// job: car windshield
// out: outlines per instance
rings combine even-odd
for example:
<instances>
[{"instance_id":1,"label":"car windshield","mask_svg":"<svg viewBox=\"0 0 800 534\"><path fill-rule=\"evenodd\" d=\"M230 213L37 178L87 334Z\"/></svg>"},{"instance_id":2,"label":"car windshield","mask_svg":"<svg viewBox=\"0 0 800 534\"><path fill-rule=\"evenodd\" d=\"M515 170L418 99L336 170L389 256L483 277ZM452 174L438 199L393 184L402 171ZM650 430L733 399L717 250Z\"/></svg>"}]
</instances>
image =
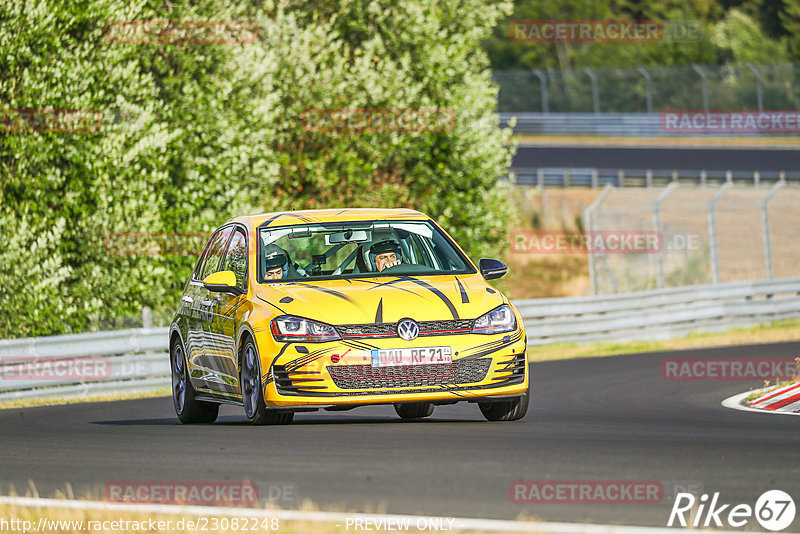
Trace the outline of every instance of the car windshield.
<instances>
[{"instance_id":1,"label":"car windshield","mask_svg":"<svg viewBox=\"0 0 800 534\"><path fill-rule=\"evenodd\" d=\"M269 283L278 280L283 281L399 275L420 274L466 274L475 272L468 260L437 227L428 221L370 222L359 221L348 223L313 224L259 229L258 277L259 283Z\"/></svg>"}]
</instances>

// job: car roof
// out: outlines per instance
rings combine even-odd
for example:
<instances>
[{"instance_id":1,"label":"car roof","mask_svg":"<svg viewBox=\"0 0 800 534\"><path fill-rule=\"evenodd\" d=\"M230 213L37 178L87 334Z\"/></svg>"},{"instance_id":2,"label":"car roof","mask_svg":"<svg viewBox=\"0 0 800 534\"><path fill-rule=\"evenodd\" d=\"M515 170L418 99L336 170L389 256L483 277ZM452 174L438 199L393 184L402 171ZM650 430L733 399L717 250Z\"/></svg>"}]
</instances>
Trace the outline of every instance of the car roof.
<instances>
[{"instance_id":1,"label":"car roof","mask_svg":"<svg viewBox=\"0 0 800 534\"><path fill-rule=\"evenodd\" d=\"M228 222L238 222L252 228L257 228L262 226L281 226L313 223L376 220L412 220L429 219L426 215L416 210L404 208L394 209L372 208L344 208L338 209L303 210L297 211L274 212L255 215L243 216L232 218Z\"/></svg>"}]
</instances>

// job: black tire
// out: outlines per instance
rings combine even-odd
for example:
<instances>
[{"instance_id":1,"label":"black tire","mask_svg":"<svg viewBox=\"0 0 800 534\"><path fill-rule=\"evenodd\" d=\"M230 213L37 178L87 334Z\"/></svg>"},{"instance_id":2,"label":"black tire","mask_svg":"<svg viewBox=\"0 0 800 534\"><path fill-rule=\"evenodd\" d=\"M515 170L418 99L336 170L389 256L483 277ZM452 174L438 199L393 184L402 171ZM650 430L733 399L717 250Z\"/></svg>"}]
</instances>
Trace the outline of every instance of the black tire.
<instances>
[{"instance_id":1,"label":"black tire","mask_svg":"<svg viewBox=\"0 0 800 534\"><path fill-rule=\"evenodd\" d=\"M396 412L402 419L407 420L419 419L430 416L434 410L434 405L430 402L414 402L412 403L395 403L394 406Z\"/></svg>"},{"instance_id":2,"label":"black tire","mask_svg":"<svg viewBox=\"0 0 800 534\"><path fill-rule=\"evenodd\" d=\"M173 399L174 408L179 419L183 424L204 423L213 423L217 418L220 404L196 400L196 393L189 379L187 362L183 346L179 339L175 339L171 346L171 368Z\"/></svg>"},{"instance_id":3,"label":"black tire","mask_svg":"<svg viewBox=\"0 0 800 534\"><path fill-rule=\"evenodd\" d=\"M478 402L481 412L488 421L515 421L523 418L527 412L530 400L530 387L525 392L523 396L510 400L504 401L482 402Z\"/></svg>"},{"instance_id":4,"label":"black tire","mask_svg":"<svg viewBox=\"0 0 800 534\"><path fill-rule=\"evenodd\" d=\"M266 408L263 395L263 388L261 383L260 360L256 346L252 339L248 339L243 348L240 379L242 398L245 414L250 422L255 425L291 424L294 412L278 411Z\"/></svg>"}]
</instances>

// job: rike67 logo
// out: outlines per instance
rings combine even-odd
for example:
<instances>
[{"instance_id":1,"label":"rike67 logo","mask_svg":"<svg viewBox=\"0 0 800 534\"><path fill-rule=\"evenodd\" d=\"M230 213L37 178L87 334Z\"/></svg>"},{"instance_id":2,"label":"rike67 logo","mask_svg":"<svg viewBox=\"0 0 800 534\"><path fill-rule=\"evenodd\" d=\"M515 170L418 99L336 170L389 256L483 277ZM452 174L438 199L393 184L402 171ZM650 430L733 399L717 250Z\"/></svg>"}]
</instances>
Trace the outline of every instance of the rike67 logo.
<instances>
[{"instance_id":1,"label":"rike67 logo","mask_svg":"<svg viewBox=\"0 0 800 534\"><path fill-rule=\"evenodd\" d=\"M770 531L779 531L788 527L794 520L796 511L794 501L786 492L779 490L769 490L762 494L757 500L754 508L747 504L724 504L719 501L719 492L715 492L709 502L709 495L704 493L698 498L690 493L679 493L674 502L667 526L675 526L687 527L690 522L692 527L723 527L723 521L727 521L728 525L734 527L743 527L754 517L761 527Z\"/></svg>"}]
</instances>

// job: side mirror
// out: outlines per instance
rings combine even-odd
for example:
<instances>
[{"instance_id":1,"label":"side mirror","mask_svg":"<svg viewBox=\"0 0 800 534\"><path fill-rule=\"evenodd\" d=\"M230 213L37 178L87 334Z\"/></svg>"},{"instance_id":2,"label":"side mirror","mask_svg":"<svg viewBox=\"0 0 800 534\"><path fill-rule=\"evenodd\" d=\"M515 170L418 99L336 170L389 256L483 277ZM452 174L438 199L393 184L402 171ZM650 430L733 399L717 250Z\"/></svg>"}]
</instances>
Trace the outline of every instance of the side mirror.
<instances>
[{"instance_id":1,"label":"side mirror","mask_svg":"<svg viewBox=\"0 0 800 534\"><path fill-rule=\"evenodd\" d=\"M479 269L483 277L487 280L498 279L505 275L509 268L502 262L498 260L489 258L482 258L479 262Z\"/></svg>"},{"instance_id":2,"label":"side mirror","mask_svg":"<svg viewBox=\"0 0 800 534\"><path fill-rule=\"evenodd\" d=\"M244 290L237 286L235 273L231 271L220 271L210 275L203 280L204 287L210 291L215 292L231 293L235 295L239 295L245 293Z\"/></svg>"}]
</instances>

